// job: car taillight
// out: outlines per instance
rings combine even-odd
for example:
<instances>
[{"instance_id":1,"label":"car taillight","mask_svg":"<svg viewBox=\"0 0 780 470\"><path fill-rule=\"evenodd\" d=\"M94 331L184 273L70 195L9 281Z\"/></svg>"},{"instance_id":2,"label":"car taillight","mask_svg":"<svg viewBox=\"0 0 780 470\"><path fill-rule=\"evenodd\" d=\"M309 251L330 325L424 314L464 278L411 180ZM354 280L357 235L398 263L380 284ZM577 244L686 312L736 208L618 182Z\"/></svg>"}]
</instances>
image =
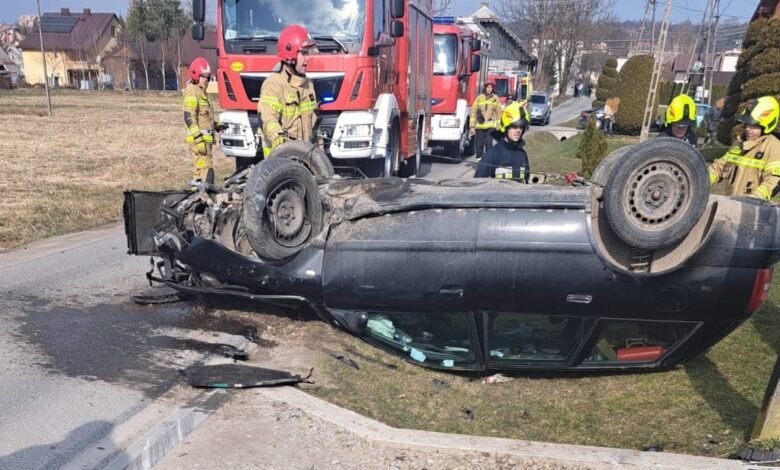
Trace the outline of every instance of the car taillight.
<instances>
[{"instance_id":1,"label":"car taillight","mask_svg":"<svg viewBox=\"0 0 780 470\"><path fill-rule=\"evenodd\" d=\"M773 273L773 268L757 270L755 277L752 291L746 309L746 313L751 314L760 308L767 298L772 281Z\"/></svg>"}]
</instances>

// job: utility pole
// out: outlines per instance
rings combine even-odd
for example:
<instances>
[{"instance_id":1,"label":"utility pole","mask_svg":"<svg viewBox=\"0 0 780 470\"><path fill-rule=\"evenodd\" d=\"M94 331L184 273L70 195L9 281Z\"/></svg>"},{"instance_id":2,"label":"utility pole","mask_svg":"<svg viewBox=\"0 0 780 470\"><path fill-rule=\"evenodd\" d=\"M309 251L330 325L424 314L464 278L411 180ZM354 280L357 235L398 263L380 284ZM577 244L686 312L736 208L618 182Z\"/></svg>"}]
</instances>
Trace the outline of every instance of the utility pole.
<instances>
[{"instance_id":1,"label":"utility pole","mask_svg":"<svg viewBox=\"0 0 780 470\"><path fill-rule=\"evenodd\" d=\"M650 54L654 56L655 34L656 12L656 0L650 0L652 7L652 17L651 34L650 41L651 45Z\"/></svg>"},{"instance_id":2,"label":"utility pole","mask_svg":"<svg viewBox=\"0 0 780 470\"><path fill-rule=\"evenodd\" d=\"M41 17L40 6L40 0L36 0L37 5L38 17L38 24L40 43L41 52L44 71L44 81L47 99L48 107L48 116L52 118L52 109L50 93L48 83L48 76L47 67L42 35Z\"/></svg>"},{"instance_id":3,"label":"utility pole","mask_svg":"<svg viewBox=\"0 0 780 470\"><path fill-rule=\"evenodd\" d=\"M648 137L650 124L652 120L654 111L661 68L663 61L667 33L671 19L672 7L672 0L666 0L663 19L659 31L658 39L654 49L656 53L654 56L654 65L647 97L640 137L640 142L644 142Z\"/></svg>"},{"instance_id":4,"label":"utility pole","mask_svg":"<svg viewBox=\"0 0 780 470\"><path fill-rule=\"evenodd\" d=\"M632 57L634 55L638 54L639 48L641 47L641 43L644 31L646 26L647 16L650 4L652 0L647 0L644 10L641 24L636 45L629 51L628 58Z\"/></svg>"},{"instance_id":5,"label":"utility pole","mask_svg":"<svg viewBox=\"0 0 780 470\"><path fill-rule=\"evenodd\" d=\"M712 5L712 0L708 0L707 4L705 8L698 33L695 40L694 45L691 51L688 64L686 80L681 91L682 94L689 93L691 84L695 76L700 73L693 68L696 59L701 57L705 42L708 41L709 35L706 40L701 40L704 36L709 34L709 29L705 29L705 25L707 25L709 21L709 16Z\"/></svg>"},{"instance_id":6,"label":"utility pole","mask_svg":"<svg viewBox=\"0 0 780 470\"><path fill-rule=\"evenodd\" d=\"M713 0L712 14L709 26L707 38L707 44L705 56L705 64L703 82L703 92L707 95L706 103L711 105L712 88L712 84L715 65L715 47L718 23L719 21L719 6L720 0Z\"/></svg>"}]
</instances>

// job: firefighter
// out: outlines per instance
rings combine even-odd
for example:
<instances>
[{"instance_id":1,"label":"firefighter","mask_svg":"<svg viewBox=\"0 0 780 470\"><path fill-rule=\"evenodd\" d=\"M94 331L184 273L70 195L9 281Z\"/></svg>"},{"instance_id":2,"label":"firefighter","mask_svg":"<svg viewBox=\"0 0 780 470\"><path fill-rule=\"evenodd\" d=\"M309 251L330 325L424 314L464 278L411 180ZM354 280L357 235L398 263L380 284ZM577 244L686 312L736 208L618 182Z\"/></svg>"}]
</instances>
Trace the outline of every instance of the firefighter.
<instances>
[{"instance_id":1,"label":"firefighter","mask_svg":"<svg viewBox=\"0 0 780 470\"><path fill-rule=\"evenodd\" d=\"M500 179L510 179L527 183L530 176L530 168L528 156L524 148L524 142L522 138L529 125L530 120L526 109L516 101L505 107L501 115L498 130L494 131L494 136L499 142L487 151L484 157L480 162L475 172L474 178L489 177Z\"/></svg>"},{"instance_id":2,"label":"firefighter","mask_svg":"<svg viewBox=\"0 0 780 470\"><path fill-rule=\"evenodd\" d=\"M738 120L745 125L744 131L724 156L714 161L709 168L710 181L713 185L725 178L728 182L727 196L749 196L769 201L773 195L780 178L780 141L772 132L776 130L780 113L780 107L775 97L765 96L748 103Z\"/></svg>"},{"instance_id":3,"label":"firefighter","mask_svg":"<svg viewBox=\"0 0 780 470\"><path fill-rule=\"evenodd\" d=\"M491 135L497 129L497 122L501 114L501 105L498 97L494 95L495 83L491 81L484 83L483 92L475 100L471 108L469 135L475 140L476 157L478 161L482 158L483 154L493 146L493 139Z\"/></svg>"},{"instance_id":4,"label":"firefighter","mask_svg":"<svg viewBox=\"0 0 780 470\"><path fill-rule=\"evenodd\" d=\"M189 144L193 162L193 179L197 181L205 181L213 184L215 178L212 159L212 149L216 131L222 130L223 124L214 122L214 111L206 90L211 74L211 70L206 58L198 57L190 64L190 82L183 91L183 112L185 125L187 129L186 142Z\"/></svg>"},{"instance_id":5,"label":"firefighter","mask_svg":"<svg viewBox=\"0 0 780 470\"><path fill-rule=\"evenodd\" d=\"M270 75L262 84L258 108L263 124L260 139L264 143L263 154L267 157L272 150L288 140L314 141L314 129L316 122L317 104L313 82L305 76L309 52L316 46L305 27L298 25L289 25L280 33L277 45L277 54L281 61L281 70Z\"/></svg>"},{"instance_id":6,"label":"firefighter","mask_svg":"<svg viewBox=\"0 0 780 470\"><path fill-rule=\"evenodd\" d=\"M675 97L666 109L664 124L659 135L672 137L686 141L696 149L698 139L696 132L696 105L693 99L689 95L682 94Z\"/></svg>"}]
</instances>

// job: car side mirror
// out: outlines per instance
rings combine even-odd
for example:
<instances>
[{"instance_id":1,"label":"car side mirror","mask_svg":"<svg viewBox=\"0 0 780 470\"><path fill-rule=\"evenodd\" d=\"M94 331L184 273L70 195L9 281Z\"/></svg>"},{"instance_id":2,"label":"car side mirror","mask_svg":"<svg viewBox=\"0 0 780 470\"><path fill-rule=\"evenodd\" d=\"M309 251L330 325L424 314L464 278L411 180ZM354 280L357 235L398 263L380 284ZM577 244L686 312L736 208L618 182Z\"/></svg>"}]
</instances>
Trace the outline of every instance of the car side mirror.
<instances>
[{"instance_id":1,"label":"car side mirror","mask_svg":"<svg viewBox=\"0 0 780 470\"><path fill-rule=\"evenodd\" d=\"M205 21L205 0L192 0L192 10L193 20L198 23L201 23Z\"/></svg>"},{"instance_id":2,"label":"car side mirror","mask_svg":"<svg viewBox=\"0 0 780 470\"><path fill-rule=\"evenodd\" d=\"M475 73L473 72L478 72L481 68L481 56L477 55L472 55L471 59L471 63L470 72Z\"/></svg>"},{"instance_id":3,"label":"car side mirror","mask_svg":"<svg viewBox=\"0 0 780 470\"><path fill-rule=\"evenodd\" d=\"M481 50L481 40L477 38L472 38L471 41L470 47L473 52L477 52Z\"/></svg>"},{"instance_id":4,"label":"car side mirror","mask_svg":"<svg viewBox=\"0 0 780 470\"><path fill-rule=\"evenodd\" d=\"M394 19L402 18L404 15L404 0L391 0L391 17Z\"/></svg>"},{"instance_id":5,"label":"car side mirror","mask_svg":"<svg viewBox=\"0 0 780 470\"><path fill-rule=\"evenodd\" d=\"M403 23L399 20L393 20L391 24L391 37L395 38L402 37L404 34L404 27Z\"/></svg>"},{"instance_id":6,"label":"car side mirror","mask_svg":"<svg viewBox=\"0 0 780 470\"><path fill-rule=\"evenodd\" d=\"M194 24L191 31L193 40L197 41L201 41L204 39L205 33L205 29L203 24L201 23L197 23L195 24Z\"/></svg>"}]
</instances>

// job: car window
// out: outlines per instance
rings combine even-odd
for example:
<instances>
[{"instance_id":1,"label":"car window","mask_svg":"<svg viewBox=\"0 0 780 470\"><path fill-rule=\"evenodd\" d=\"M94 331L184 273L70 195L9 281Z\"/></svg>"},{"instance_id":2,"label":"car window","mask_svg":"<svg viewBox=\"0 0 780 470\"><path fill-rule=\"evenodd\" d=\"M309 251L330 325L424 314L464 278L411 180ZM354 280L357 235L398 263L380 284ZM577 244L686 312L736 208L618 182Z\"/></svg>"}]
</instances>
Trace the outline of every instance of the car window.
<instances>
[{"instance_id":1,"label":"car window","mask_svg":"<svg viewBox=\"0 0 780 470\"><path fill-rule=\"evenodd\" d=\"M703 116L705 115L707 110L709 107L708 106L698 105L696 110L697 116Z\"/></svg>"},{"instance_id":2,"label":"car window","mask_svg":"<svg viewBox=\"0 0 780 470\"><path fill-rule=\"evenodd\" d=\"M583 318L556 315L534 314L500 313L493 312L486 315L487 342L489 354L488 363L495 365L506 365L514 362L519 363L550 361L561 362L569 358L582 340L584 332L584 322Z\"/></svg>"},{"instance_id":3,"label":"car window","mask_svg":"<svg viewBox=\"0 0 780 470\"><path fill-rule=\"evenodd\" d=\"M531 98L531 103L538 104L545 104L547 100L546 101L546 96L542 95L532 95Z\"/></svg>"},{"instance_id":4,"label":"car window","mask_svg":"<svg viewBox=\"0 0 780 470\"><path fill-rule=\"evenodd\" d=\"M477 364L475 349L475 342L471 327L471 314L466 312L433 314L372 312L368 314L365 333L370 341L393 353L401 355L414 362L423 363L429 367L458 368L471 368Z\"/></svg>"},{"instance_id":5,"label":"car window","mask_svg":"<svg viewBox=\"0 0 780 470\"><path fill-rule=\"evenodd\" d=\"M689 335L697 324L692 322L639 321L631 320L607 320L601 319L597 327L599 336L596 341L590 355L583 361L583 365L592 365L602 363L631 363L652 362L661 358Z\"/></svg>"}]
</instances>

